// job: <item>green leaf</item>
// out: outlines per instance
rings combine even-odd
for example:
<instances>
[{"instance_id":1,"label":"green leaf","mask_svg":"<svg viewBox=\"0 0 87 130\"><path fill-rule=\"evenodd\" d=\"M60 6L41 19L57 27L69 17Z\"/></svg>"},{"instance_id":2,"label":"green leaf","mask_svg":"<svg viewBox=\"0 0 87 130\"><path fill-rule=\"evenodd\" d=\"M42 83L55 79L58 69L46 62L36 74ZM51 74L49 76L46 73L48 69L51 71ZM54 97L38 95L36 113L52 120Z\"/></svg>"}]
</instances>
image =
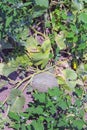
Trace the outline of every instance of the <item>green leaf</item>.
<instances>
[{"instance_id":1,"label":"green leaf","mask_svg":"<svg viewBox=\"0 0 87 130\"><path fill-rule=\"evenodd\" d=\"M41 68L42 70L46 65L48 62L51 48L51 44L49 38L46 39L43 43L41 47L36 46L38 45L38 42L32 37L31 37L27 40L27 44L25 45L26 47L27 52L28 50L28 54L32 63L36 66L39 66L40 64Z\"/></svg>"},{"instance_id":2,"label":"green leaf","mask_svg":"<svg viewBox=\"0 0 87 130\"><path fill-rule=\"evenodd\" d=\"M67 38L73 38L75 34L74 32L67 32Z\"/></svg>"},{"instance_id":3,"label":"green leaf","mask_svg":"<svg viewBox=\"0 0 87 130\"><path fill-rule=\"evenodd\" d=\"M10 63L5 64L7 63L0 63L0 75L8 76L11 72L16 71L17 68L15 67L9 62Z\"/></svg>"},{"instance_id":4,"label":"green leaf","mask_svg":"<svg viewBox=\"0 0 87 130\"><path fill-rule=\"evenodd\" d=\"M51 43L49 38L47 38L43 43L41 47L41 48L43 52L48 51L52 50L51 49Z\"/></svg>"},{"instance_id":5,"label":"green leaf","mask_svg":"<svg viewBox=\"0 0 87 130\"><path fill-rule=\"evenodd\" d=\"M58 127L66 126L67 125L66 118L62 116L62 118L60 118L58 123Z\"/></svg>"},{"instance_id":6,"label":"green leaf","mask_svg":"<svg viewBox=\"0 0 87 130\"><path fill-rule=\"evenodd\" d=\"M79 119L80 120L73 120L73 123L74 127L75 127L80 130L82 130L82 129L84 125L84 121Z\"/></svg>"},{"instance_id":7,"label":"green leaf","mask_svg":"<svg viewBox=\"0 0 87 130\"><path fill-rule=\"evenodd\" d=\"M73 0L72 3L72 8L79 11L83 9L84 8L84 4L81 0L81 2L78 0Z\"/></svg>"},{"instance_id":8,"label":"green leaf","mask_svg":"<svg viewBox=\"0 0 87 130\"><path fill-rule=\"evenodd\" d=\"M22 124L21 126L21 130L26 130L26 128L25 124Z\"/></svg>"},{"instance_id":9,"label":"green leaf","mask_svg":"<svg viewBox=\"0 0 87 130\"><path fill-rule=\"evenodd\" d=\"M76 81L66 81L67 87L68 89L74 91L75 89L75 87L77 83Z\"/></svg>"},{"instance_id":10,"label":"green leaf","mask_svg":"<svg viewBox=\"0 0 87 130\"><path fill-rule=\"evenodd\" d=\"M25 98L22 94L20 90L16 89L12 89L10 93L10 95L7 102L9 102L7 103L11 105L10 110L12 112L21 112L25 103Z\"/></svg>"},{"instance_id":11,"label":"green leaf","mask_svg":"<svg viewBox=\"0 0 87 130\"><path fill-rule=\"evenodd\" d=\"M61 100L59 104L58 102L59 107L60 107L64 110L66 110L68 107L66 102L62 100Z\"/></svg>"},{"instance_id":12,"label":"green leaf","mask_svg":"<svg viewBox=\"0 0 87 130\"><path fill-rule=\"evenodd\" d=\"M49 1L47 0L42 0L44 1L40 0L35 0L36 5L39 6L43 7L48 8L49 4Z\"/></svg>"},{"instance_id":13,"label":"green leaf","mask_svg":"<svg viewBox=\"0 0 87 130\"><path fill-rule=\"evenodd\" d=\"M23 4L23 8L25 6L28 6L32 4L32 2L26 2Z\"/></svg>"},{"instance_id":14,"label":"green leaf","mask_svg":"<svg viewBox=\"0 0 87 130\"><path fill-rule=\"evenodd\" d=\"M21 30L20 34L18 34L20 39L23 41L27 40L28 35L29 31L29 29L25 27L25 28Z\"/></svg>"},{"instance_id":15,"label":"green leaf","mask_svg":"<svg viewBox=\"0 0 87 130\"><path fill-rule=\"evenodd\" d=\"M57 78L58 80L58 84L63 85L61 84L65 84L65 80L62 76L58 76Z\"/></svg>"},{"instance_id":16,"label":"green leaf","mask_svg":"<svg viewBox=\"0 0 87 130\"><path fill-rule=\"evenodd\" d=\"M79 16L78 17L80 23L82 20L83 23L87 23L87 13L85 12L81 12Z\"/></svg>"},{"instance_id":17,"label":"green leaf","mask_svg":"<svg viewBox=\"0 0 87 130\"><path fill-rule=\"evenodd\" d=\"M36 106L38 107L33 106L26 109L26 113L27 112L30 114L28 115L32 117L37 114L38 115L42 115L43 111L43 109L41 105ZM37 118L37 117L36 116L36 118Z\"/></svg>"},{"instance_id":18,"label":"green leaf","mask_svg":"<svg viewBox=\"0 0 87 130\"><path fill-rule=\"evenodd\" d=\"M36 100L37 100L42 103L44 103L46 100L45 93L36 93L38 94L34 94L35 101Z\"/></svg>"},{"instance_id":19,"label":"green leaf","mask_svg":"<svg viewBox=\"0 0 87 130\"><path fill-rule=\"evenodd\" d=\"M25 99L24 96L19 96L21 97L16 97L16 98L10 109L10 111L17 112L21 112L25 103Z\"/></svg>"},{"instance_id":20,"label":"green leaf","mask_svg":"<svg viewBox=\"0 0 87 130\"><path fill-rule=\"evenodd\" d=\"M16 123L13 125L12 124L12 128L18 130L20 129L20 124Z\"/></svg>"},{"instance_id":21,"label":"green leaf","mask_svg":"<svg viewBox=\"0 0 87 130\"><path fill-rule=\"evenodd\" d=\"M82 101L81 103L80 99L78 99L75 101L75 105L79 108L78 109L82 106Z\"/></svg>"},{"instance_id":22,"label":"green leaf","mask_svg":"<svg viewBox=\"0 0 87 130\"><path fill-rule=\"evenodd\" d=\"M55 96L59 97L63 94L62 91L60 91L58 87L54 87L51 91L51 89L48 90L48 94L53 97Z\"/></svg>"},{"instance_id":23,"label":"green leaf","mask_svg":"<svg viewBox=\"0 0 87 130\"><path fill-rule=\"evenodd\" d=\"M81 43L78 47L77 49L78 51L81 50L85 50L87 46L86 43Z\"/></svg>"},{"instance_id":24,"label":"green leaf","mask_svg":"<svg viewBox=\"0 0 87 130\"><path fill-rule=\"evenodd\" d=\"M36 48L38 44L37 40L32 36L30 36L30 37L26 39L26 44L25 42L24 47L25 45L27 52L29 48L30 51L32 49L36 49ZM27 31L26 29L25 32Z\"/></svg>"},{"instance_id":25,"label":"green leaf","mask_svg":"<svg viewBox=\"0 0 87 130\"><path fill-rule=\"evenodd\" d=\"M17 122L21 119L20 118L19 115L15 113L10 111L9 113L9 117L13 120Z\"/></svg>"},{"instance_id":26,"label":"green leaf","mask_svg":"<svg viewBox=\"0 0 87 130\"><path fill-rule=\"evenodd\" d=\"M42 106L37 106L39 107L35 108L35 114L39 114L38 115L43 113L43 108L40 107Z\"/></svg>"},{"instance_id":27,"label":"green leaf","mask_svg":"<svg viewBox=\"0 0 87 130\"><path fill-rule=\"evenodd\" d=\"M77 88L76 86L75 91L79 98L80 97L81 97L83 93L83 89L78 87Z\"/></svg>"},{"instance_id":28,"label":"green leaf","mask_svg":"<svg viewBox=\"0 0 87 130\"><path fill-rule=\"evenodd\" d=\"M63 70L63 72L65 79L66 84L64 86L66 89L74 91L74 89L76 85L77 81L76 83L77 77L77 75L75 71L71 69L67 69Z\"/></svg>"},{"instance_id":29,"label":"green leaf","mask_svg":"<svg viewBox=\"0 0 87 130\"><path fill-rule=\"evenodd\" d=\"M64 41L65 41L64 34L65 33L61 31L59 35L58 33L55 37L55 40L60 50L65 49L66 49L66 45Z\"/></svg>"},{"instance_id":30,"label":"green leaf","mask_svg":"<svg viewBox=\"0 0 87 130\"><path fill-rule=\"evenodd\" d=\"M44 130L44 126L43 125L39 120L37 121L34 120L31 125L32 125L33 129L36 130Z\"/></svg>"},{"instance_id":31,"label":"green leaf","mask_svg":"<svg viewBox=\"0 0 87 130\"><path fill-rule=\"evenodd\" d=\"M77 79L77 75L75 71L71 69L64 69L63 72L64 75L67 80L72 80L72 81Z\"/></svg>"},{"instance_id":32,"label":"green leaf","mask_svg":"<svg viewBox=\"0 0 87 130\"><path fill-rule=\"evenodd\" d=\"M42 8L44 7L37 6L35 7L34 8L34 12L32 16L34 18L40 17L42 15L46 12L46 9Z\"/></svg>"},{"instance_id":33,"label":"green leaf","mask_svg":"<svg viewBox=\"0 0 87 130\"><path fill-rule=\"evenodd\" d=\"M13 19L13 16L11 16L7 18L6 24L6 28L9 27L9 26Z\"/></svg>"}]
</instances>

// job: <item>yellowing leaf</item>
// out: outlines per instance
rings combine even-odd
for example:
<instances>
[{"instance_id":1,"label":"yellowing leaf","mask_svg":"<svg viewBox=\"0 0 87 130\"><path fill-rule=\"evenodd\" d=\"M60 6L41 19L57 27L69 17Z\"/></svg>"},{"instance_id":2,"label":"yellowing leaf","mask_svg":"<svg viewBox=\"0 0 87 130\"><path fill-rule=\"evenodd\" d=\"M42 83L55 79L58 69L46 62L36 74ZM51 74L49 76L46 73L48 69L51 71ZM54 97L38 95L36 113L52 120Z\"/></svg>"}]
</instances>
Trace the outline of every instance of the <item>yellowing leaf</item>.
<instances>
[{"instance_id":1,"label":"yellowing leaf","mask_svg":"<svg viewBox=\"0 0 87 130\"><path fill-rule=\"evenodd\" d=\"M56 42L60 50L65 49L66 49L66 45L64 41L65 40L64 37L64 32L60 32L60 34L56 34L55 39Z\"/></svg>"},{"instance_id":2,"label":"yellowing leaf","mask_svg":"<svg viewBox=\"0 0 87 130\"><path fill-rule=\"evenodd\" d=\"M15 71L17 68L11 65L10 62L8 64L4 63L0 63L0 75L8 76L11 72Z\"/></svg>"},{"instance_id":3,"label":"yellowing leaf","mask_svg":"<svg viewBox=\"0 0 87 130\"><path fill-rule=\"evenodd\" d=\"M50 40L48 37L43 43L41 47L41 49L44 51L42 52L49 51L51 50L51 45Z\"/></svg>"},{"instance_id":4,"label":"yellowing leaf","mask_svg":"<svg viewBox=\"0 0 87 130\"><path fill-rule=\"evenodd\" d=\"M28 39L26 47L27 53L31 61L35 66L39 66L40 64L41 68L44 68L46 65L49 59L49 58L51 47L50 39L47 37L43 43L42 46L37 46L38 44L36 40L32 37L29 39Z\"/></svg>"}]
</instances>

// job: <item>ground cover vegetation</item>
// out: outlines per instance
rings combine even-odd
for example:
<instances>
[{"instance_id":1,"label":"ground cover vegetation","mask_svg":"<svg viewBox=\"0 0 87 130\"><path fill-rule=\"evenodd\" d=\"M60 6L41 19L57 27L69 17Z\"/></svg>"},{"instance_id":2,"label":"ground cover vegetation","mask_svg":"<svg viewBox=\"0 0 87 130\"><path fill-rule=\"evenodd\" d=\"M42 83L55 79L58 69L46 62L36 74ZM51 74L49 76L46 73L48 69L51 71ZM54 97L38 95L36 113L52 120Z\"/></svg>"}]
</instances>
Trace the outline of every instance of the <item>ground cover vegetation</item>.
<instances>
[{"instance_id":1,"label":"ground cover vegetation","mask_svg":"<svg viewBox=\"0 0 87 130\"><path fill-rule=\"evenodd\" d=\"M87 0L1 0L0 3L0 129L3 130L7 129L16 130L87 130ZM4 90L9 88L9 84L11 86L10 90L3 101L2 94L5 96ZM32 97L32 101L26 100L26 97L29 93Z\"/></svg>"}]
</instances>

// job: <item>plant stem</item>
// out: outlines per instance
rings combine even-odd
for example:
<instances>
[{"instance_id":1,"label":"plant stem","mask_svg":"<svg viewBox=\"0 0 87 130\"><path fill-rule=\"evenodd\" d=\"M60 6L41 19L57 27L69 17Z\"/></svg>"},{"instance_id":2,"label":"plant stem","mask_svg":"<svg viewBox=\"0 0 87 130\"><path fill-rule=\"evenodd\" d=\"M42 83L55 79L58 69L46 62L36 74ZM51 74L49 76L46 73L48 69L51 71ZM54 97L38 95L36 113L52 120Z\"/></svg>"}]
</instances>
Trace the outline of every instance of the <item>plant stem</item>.
<instances>
[{"instance_id":1,"label":"plant stem","mask_svg":"<svg viewBox=\"0 0 87 130\"><path fill-rule=\"evenodd\" d=\"M46 36L42 33L37 31L35 28L31 27L30 27L35 33L40 35L46 39Z\"/></svg>"}]
</instances>

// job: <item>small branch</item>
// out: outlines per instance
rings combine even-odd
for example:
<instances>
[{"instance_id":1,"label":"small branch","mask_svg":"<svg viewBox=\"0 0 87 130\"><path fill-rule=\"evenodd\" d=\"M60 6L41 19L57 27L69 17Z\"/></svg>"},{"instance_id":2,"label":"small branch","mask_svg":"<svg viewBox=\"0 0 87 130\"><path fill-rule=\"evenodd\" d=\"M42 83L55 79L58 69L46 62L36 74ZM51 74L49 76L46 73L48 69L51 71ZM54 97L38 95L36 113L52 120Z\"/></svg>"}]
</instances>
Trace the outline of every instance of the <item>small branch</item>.
<instances>
[{"instance_id":1,"label":"small branch","mask_svg":"<svg viewBox=\"0 0 87 130\"><path fill-rule=\"evenodd\" d=\"M35 33L40 35L46 39L46 36L42 33L37 31L35 28L31 27L30 27Z\"/></svg>"},{"instance_id":2,"label":"small branch","mask_svg":"<svg viewBox=\"0 0 87 130\"><path fill-rule=\"evenodd\" d=\"M31 78L31 75L29 75L29 76L25 78L21 81L19 82L15 88L16 90L19 86L20 88L20 85Z\"/></svg>"},{"instance_id":3,"label":"small branch","mask_svg":"<svg viewBox=\"0 0 87 130\"><path fill-rule=\"evenodd\" d=\"M55 66L52 66L43 70L39 70L33 74L32 74L25 78L21 81L19 82L15 88L15 89L19 88L21 84L30 79L37 74L50 70L50 69L55 67L57 65L53 65Z\"/></svg>"},{"instance_id":4,"label":"small branch","mask_svg":"<svg viewBox=\"0 0 87 130\"><path fill-rule=\"evenodd\" d=\"M32 80L34 75L32 75L31 79L25 84L22 90L23 93L24 91L28 85L29 84L30 84Z\"/></svg>"},{"instance_id":5,"label":"small branch","mask_svg":"<svg viewBox=\"0 0 87 130\"><path fill-rule=\"evenodd\" d=\"M7 101L8 97L8 95L2 103L2 107Z\"/></svg>"},{"instance_id":6,"label":"small branch","mask_svg":"<svg viewBox=\"0 0 87 130\"><path fill-rule=\"evenodd\" d=\"M32 80L34 76L38 74L49 70L55 67L57 65L53 65L55 66L52 66L43 70L37 70L37 72L36 72L33 74L32 74L25 78L21 81L19 82L15 88L16 89L20 87L20 85L28 80L29 80L24 86L22 90L22 92L25 90L28 85L28 83L29 85ZM7 102L8 97L5 97L7 98L3 101L2 106Z\"/></svg>"}]
</instances>

